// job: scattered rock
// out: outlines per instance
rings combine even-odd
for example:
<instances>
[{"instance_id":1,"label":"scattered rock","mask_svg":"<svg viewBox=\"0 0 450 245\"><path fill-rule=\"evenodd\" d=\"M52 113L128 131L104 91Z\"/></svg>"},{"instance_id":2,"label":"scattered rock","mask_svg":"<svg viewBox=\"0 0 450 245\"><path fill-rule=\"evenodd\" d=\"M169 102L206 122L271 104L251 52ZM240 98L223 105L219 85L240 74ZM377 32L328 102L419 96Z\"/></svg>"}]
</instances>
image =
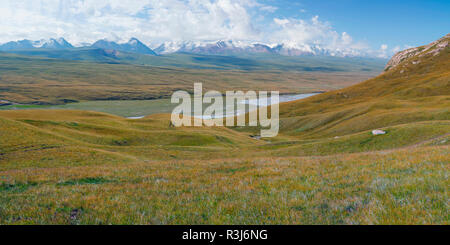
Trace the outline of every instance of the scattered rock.
<instances>
[{"instance_id":1,"label":"scattered rock","mask_svg":"<svg viewBox=\"0 0 450 245\"><path fill-rule=\"evenodd\" d=\"M382 135L386 134L386 131L380 130L373 130L372 133L374 135Z\"/></svg>"},{"instance_id":2,"label":"scattered rock","mask_svg":"<svg viewBox=\"0 0 450 245\"><path fill-rule=\"evenodd\" d=\"M354 207L351 205L350 205L346 207L345 210L350 213L355 211L356 209L356 207Z\"/></svg>"},{"instance_id":3,"label":"scattered rock","mask_svg":"<svg viewBox=\"0 0 450 245\"><path fill-rule=\"evenodd\" d=\"M261 139L261 136L257 135L251 135L250 137L254 139L259 140Z\"/></svg>"},{"instance_id":4,"label":"scattered rock","mask_svg":"<svg viewBox=\"0 0 450 245\"><path fill-rule=\"evenodd\" d=\"M79 215L80 215L81 211L80 209L73 209L72 211L71 209L70 215L70 219L73 221L77 220Z\"/></svg>"},{"instance_id":5,"label":"scattered rock","mask_svg":"<svg viewBox=\"0 0 450 245\"><path fill-rule=\"evenodd\" d=\"M156 178L155 181L157 183L166 183L169 181L167 179L163 178Z\"/></svg>"},{"instance_id":6,"label":"scattered rock","mask_svg":"<svg viewBox=\"0 0 450 245\"><path fill-rule=\"evenodd\" d=\"M137 119L141 119L145 117L146 116L135 116L133 117L127 117L127 119L135 119L133 120Z\"/></svg>"}]
</instances>

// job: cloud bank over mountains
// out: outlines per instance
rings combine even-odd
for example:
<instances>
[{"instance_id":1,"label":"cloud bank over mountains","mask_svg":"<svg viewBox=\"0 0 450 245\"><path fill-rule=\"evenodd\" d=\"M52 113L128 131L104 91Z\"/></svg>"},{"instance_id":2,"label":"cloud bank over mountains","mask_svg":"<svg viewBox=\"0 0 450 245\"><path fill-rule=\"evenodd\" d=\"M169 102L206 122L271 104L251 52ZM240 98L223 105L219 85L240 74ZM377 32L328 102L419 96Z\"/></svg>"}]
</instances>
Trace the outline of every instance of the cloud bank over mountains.
<instances>
[{"instance_id":1,"label":"cloud bank over mountains","mask_svg":"<svg viewBox=\"0 0 450 245\"><path fill-rule=\"evenodd\" d=\"M322 20L317 16L307 19L284 17L271 17L278 11L276 7L261 3L256 0L163 0L132 0L128 1L114 0L3 0L0 6L0 43L24 39L37 40L44 38L63 37L77 47L103 39L119 42L127 42L131 37L136 37L151 48L156 48L165 43L169 46L175 43L196 42L211 42L221 40L231 40L235 43L242 43L246 44L259 43L267 44L272 48L280 44L287 50L297 50L294 52L318 52L330 55L351 56L363 56L386 57L392 55L392 49L384 45L378 49L372 51L366 43L354 40L347 32L340 33L333 29L332 24Z\"/></svg>"}]
</instances>

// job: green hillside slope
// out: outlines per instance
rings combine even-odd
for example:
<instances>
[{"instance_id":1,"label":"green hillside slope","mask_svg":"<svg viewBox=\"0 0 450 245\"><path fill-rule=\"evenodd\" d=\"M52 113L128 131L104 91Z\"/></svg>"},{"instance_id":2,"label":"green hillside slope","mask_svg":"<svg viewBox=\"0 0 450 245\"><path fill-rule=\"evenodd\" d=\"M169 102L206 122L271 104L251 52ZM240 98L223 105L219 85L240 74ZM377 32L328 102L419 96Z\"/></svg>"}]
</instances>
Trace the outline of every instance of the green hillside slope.
<instances>
[{"instance_id":1,"label":"green hillside slope","mask_svg":"<svg viewBox=\"0 0 450 245\"><path fill-rule=\"evenodd\" d=\"M375 78L371 79L359 84L346 88L319 95L300 101L283 104L280 109L282 131L287 134L310 138L340 136L357 132L401 124L432 120L450 120L450 48L448 44L450 37L445 37L440 42L448 45L436 52L432 52L438 47L437 43L434 48L404 59L401 63Z\"/></svg>"}]
</instances>

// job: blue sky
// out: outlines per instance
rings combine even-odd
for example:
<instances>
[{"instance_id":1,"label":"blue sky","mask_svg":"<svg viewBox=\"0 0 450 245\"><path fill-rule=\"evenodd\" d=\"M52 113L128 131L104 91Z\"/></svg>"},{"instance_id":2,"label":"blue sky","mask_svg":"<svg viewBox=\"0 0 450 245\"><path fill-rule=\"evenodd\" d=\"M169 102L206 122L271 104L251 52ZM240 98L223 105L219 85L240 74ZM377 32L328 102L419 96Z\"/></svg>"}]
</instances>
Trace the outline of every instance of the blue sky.
<instances>
[{"instance_id":1,"label":"blue sky","mask_svg":"<svg viewBox=\"0 0 450 245\"><path fill-rule=\"evenodd\" d=\"M282 44L288 47L307 51L316 48L327 50L330 54L361 55L388 57L395 52L408 47L426 44L439 38L450 32L450 1L427 0L400 0L396 1L378 0L374 1L362 0L297 0L293 1L279 0L94 0L0 0L0 43L16 40L26 39L37 40L45 38L63 37L76 46L105 38L113 41L124 42L132 37L136 37L153 48L165 42L196 42L224 40L232 40L238 44L258 42L271 45Z\"/></svg>"},{"instance_id":2,"label":"blue sky","mask_svg":"<svg viewBox=\"0 0 450 245\"><path fill-rule=\"evenodd\" d=\"M440 38L450 32L450 0L375 0L371 1L367 0L301 0L289 1L285 0L279 1L266 0L265 3L278 7L277 11L273 13L273 16L290 16L298 18L309 18L315 15L319 15L321 19L329 21L338 32L348 32L354 39L366 41L374 48L386 44L391 47L400 46L416 46L426 44Z\"/></svg>"}]
</instances>

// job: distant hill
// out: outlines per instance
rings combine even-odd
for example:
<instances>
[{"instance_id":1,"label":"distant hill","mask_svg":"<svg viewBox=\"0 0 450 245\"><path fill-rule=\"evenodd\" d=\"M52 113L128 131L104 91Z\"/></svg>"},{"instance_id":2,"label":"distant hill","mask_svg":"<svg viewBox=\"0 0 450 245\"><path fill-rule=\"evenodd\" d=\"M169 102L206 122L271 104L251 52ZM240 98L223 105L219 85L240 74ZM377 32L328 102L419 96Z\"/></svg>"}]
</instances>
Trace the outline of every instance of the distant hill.
<instances>
[{"instance_id":1,"label":"distant hill","mask_svg":"<svg viewBox=\"0 0 450 245\"><path fill-rule=\"evenodd\" d=\"M126 52L142 54L151 55L156 55L156 53L151 49L137 39L136 38L132 38L126 43L118 44L118 43L105 40L100 40L96 42L89 47L94 48L99 48L107 50L111 50L122 51Z\"/></svg>"},{"instance_id":2,"label":"distant hill","mask_svg":"<svg viewBox=\"0 0 450 245\"><path fill-rule=\"evenodd\" d=\"M186 53L175 53L155 56L115 50L111 49L115 44L110 44L108 49L98 48L78 48L58 50L50 49L32 49L8 51L12 53L29 56L36 56L68 60L87 61L100 63L144 65L166 67L174 67L196 69L224 69L228 70L232 69L245 70L274 70L297 71L348 72L346 71L376 72L382 72L386 59L369 58L317 56L307 56L291 57L267 53L232 55L213 55Z\"/></svg>"},{"instance_id":3,"label":"distant hill","mask_svg":"<svg viewBox=\"0 0 450 245\"><path fill-rule=\"evenodd\" d=\"M42 57L66 60L83 61L87 61L101 63L117 64L122 63L117 57L118 51L110 50L106 50L98 48L75 48L73 49L54 50L52 49L35 49L17 50L7 52L21 55Z\"/></svg>"}]
</instances>

